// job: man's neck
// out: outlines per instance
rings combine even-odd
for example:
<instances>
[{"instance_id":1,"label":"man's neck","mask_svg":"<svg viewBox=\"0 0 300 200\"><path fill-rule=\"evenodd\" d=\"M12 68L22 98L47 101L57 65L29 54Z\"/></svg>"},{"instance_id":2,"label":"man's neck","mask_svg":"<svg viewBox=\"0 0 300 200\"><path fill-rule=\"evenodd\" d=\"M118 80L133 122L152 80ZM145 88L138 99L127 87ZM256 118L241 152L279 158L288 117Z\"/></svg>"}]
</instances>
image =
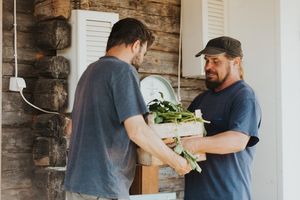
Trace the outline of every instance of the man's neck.
<instances>
[{"instance_id":1,"label":"man's neck","mask_svg":"<svg viewBox=\"0 0 300 200\"><path fill-rule=\"evenodd\" d=\"M106 56L112 56L117 58L127 63L131 64L132 60L132 55L129 48L124 45L120 45L118 46L113 47L108 51L106 52Z\"/></svg>"}]
</instances>

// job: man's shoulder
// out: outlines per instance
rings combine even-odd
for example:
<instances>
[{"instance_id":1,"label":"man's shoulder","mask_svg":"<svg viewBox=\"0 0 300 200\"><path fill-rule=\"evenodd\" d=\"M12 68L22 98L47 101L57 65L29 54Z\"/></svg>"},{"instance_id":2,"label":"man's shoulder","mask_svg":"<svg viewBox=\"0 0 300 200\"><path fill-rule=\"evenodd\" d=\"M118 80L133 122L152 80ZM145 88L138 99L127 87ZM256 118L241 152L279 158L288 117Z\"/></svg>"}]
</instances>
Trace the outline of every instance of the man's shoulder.
<instances>
[{"instance_id":1,"label":"man's shoulder","mask_svg":"<svg viewBox=\"0 0 300 200\"><path fill-rule=\"evenodd\" d=\"M255 93L252 87L244 81L241 81L239 85L239 86L235 92L235 96L237 97L246 98L255 98Z\"/></svg>"}]
</instances>

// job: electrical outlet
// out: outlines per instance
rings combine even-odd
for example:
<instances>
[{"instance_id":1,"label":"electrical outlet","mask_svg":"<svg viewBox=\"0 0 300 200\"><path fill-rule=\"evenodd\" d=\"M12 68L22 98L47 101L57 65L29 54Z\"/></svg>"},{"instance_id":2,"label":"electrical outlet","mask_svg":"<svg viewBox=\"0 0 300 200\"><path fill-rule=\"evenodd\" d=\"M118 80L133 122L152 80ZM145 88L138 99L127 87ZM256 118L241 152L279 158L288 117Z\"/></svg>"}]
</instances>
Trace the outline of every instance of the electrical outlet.
<instances>
[{"instance_id":1,"label":"electrical outlet","mask_svg":"<svg viewBox=\"0 0 300 200\"><path fill-rule=\"evenodd\" d=\"M10 77L9 88L10 91L20 92L23 88L26 88L26 84L24 79L20 77Z\"/></svg>"}]
</instances>

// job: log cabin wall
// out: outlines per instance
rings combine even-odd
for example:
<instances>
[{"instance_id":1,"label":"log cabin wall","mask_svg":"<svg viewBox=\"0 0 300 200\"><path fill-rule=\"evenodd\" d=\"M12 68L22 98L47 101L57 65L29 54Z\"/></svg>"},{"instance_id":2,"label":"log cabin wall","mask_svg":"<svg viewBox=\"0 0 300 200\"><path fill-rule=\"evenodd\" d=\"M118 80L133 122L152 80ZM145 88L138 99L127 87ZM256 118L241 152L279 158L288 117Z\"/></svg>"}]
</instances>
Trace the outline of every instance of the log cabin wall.
<instances>
[{"instance_id":1,"label":"log cabin wall","mask_svg":"<svg viewBox=\"0 0 300 200\"><path fill-rule=\"evenodd\" d=\"M19 93L8 91L9 85L9 77L14 75L14 63L13 40L13 0L3 0L3 17L1 18L3 25L3 43L2 47L3 52L2 69L2 180L1 184L2 196L1 200L27 200L32 199L32 182L33 172L32 149L33 136L31 129L32 119L34 112L22 99ZM31 101L37 76L34 64L38 50L35 46L33 28L35 23L35 19L33 15L33 0L18 0L17 12L18 36L19 76L24 77L28 86L24 91L24 95Z\"/></svg>"},{"instance_id":2,"label":"log cabin wall","mask_svg":"<svg viewBox=\"0 0 300 200\"><path fill-rule=\"evenodd\" d=\"M3 0L3 39L2 106L2 179L1 184L2 200L27 200L36 199L36 195L40 195L41 199L63 199L60 185L64 174L63 171L34 166L61 166L65 164L64 152L65 142L53 138L62 138L65 122L63 118L57 116L42 114L28 106L22 99L19 93L8 91L9 76L14 76L13 43L13 0ZM65 61L61 58L55 57L55 48L51 48L51 44L37 37L37 30L41 31L43 28L36 29L37 26L58 27L68 15L57 18L53 20L49 17L48 9L34 15L34 5L48 0L17 0L18 46L19 76L25 78L27 87L24 91L25 96L31 101L44 108L56 111L63 111L65 104L58 101L65 98L65 83L68 69L64 66ZM159 74L170 80L173 87L177 89L178 57L180 13L180 0L96 0L75 0L70 2L74 8L119 13L120 18L133 17L145 22L156 35L156 40L151 50L147 53L143 67L138 70L142 78L152 74ZM164 192L177 192L177 199L183 199L183 178L179 177L169 168L160 168L159 191ZM205 88L203 81L198 79L189 79L181 78L181 95L183 104L187 106L194 97ZM50 63L59 63L61 73L56 74L49 68L43 69L46 64L56 67ZM33 150L44 146L45 152L35 152L33 161ZM67 4L58 6L62 9L58 12L69 13L65 10ZM54 89L59 88L58 90L48 94L42 91ZM35 187L39 185L43 185L38 194ZM57 1L53 0L57 5L67 0ZM45 160L44 154L49 156Z\"/></svg>"},{"instance_id":3,"label":"log cabin wall","mask_svg":"<svg viewBox=\"0 0 300 200\"><path fill-rule=\"evenodd\" d=\"M62 187L64 172L56 167L64 167L66 158L66 142L64 139L64 130L65 124L64 117L59 115L47 114L43 114L27 105L18 92L11 92L8 90L9 86L9 78L15 75L14 56L13 1L9 0L3 0L3 33L2 92L2 103L3 107L2 112L2 161L1 199L6 200L35 200L39 199L48 200L55 200L64 199L64 193ZM44 17L34 17L34 4L45 1L17 0L17 31L18 40L17 44L18 50L18 76L24 78L27 85L23 92L25 97L31 102L33 102L41 108L53 111L63 111L66 104L66 80L69 70L68 61L60 57L56 57L56 49L68 46L70 35L58 45L52 45L57 43L57 39L66 36L62 34L53 39L58 34L65 33L65 29L61 27L61 24L68 28L69 26L66 20L59 19L44 21ZM44 32L46 26L49 38ZM59 28L57 34L51 34ZM47 37L48 41L42 39ZM66 7L69 11L71 7ZM68 4L71 2L67 0Z\"/></svg>"}]
</instances>

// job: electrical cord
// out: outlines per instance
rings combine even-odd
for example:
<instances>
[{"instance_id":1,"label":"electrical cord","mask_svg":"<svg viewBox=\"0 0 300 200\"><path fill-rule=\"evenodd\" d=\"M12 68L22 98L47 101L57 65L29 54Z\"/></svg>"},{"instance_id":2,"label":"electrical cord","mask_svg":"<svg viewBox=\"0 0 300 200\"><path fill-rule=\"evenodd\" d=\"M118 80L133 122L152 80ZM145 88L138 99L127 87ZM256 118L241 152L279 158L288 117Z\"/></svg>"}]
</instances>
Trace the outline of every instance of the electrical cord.
<instances>
[{"instance_id":1,"label":"electrical cord","mask_svg":"<svg viewBox=\"0 0 300 200\"><path fill-rule=\"evenodd\" d=\"M178 75L177 79L178 83L177 90L178 101L181 102L181 93L180 89L181 85L180 86L181 82L180 78L181 76L181 56L182 40L181 42L182 38L182 11L181 9L180 16L180 23L179 38L179 52L178 67Z\"/></svg>"},{"instance_id":2,"label":"electrical cord","mask_svg":"<svg viewBox=\"0 0 300 200\"><path fill-rule=\"evenodd\" d=\"M50 111L45 110L34 105L27 100L23 94L23 88L20 89L20 94L25 102L34 108L43 112L50 114L54 114L61 115L61 113Z\"/></svg>"},{"instance_id":3,"label":"electrical cord","mask_svg":"<svg viewBox=\"0 0 300 200\"><path fill-rule=\"evenodd\" d=\"M15 78L18 79L18 61L17 44L17 28L16 5L16 0L14 0L14 24L13 22L14 30L14 52L15 70ZM23 94L23 90L26 86L24 79L23 82L20 86L20 84L17 79L17 86L18 84L20 94L24 101L31 106L36 109L41 111L45 113L51 114L64 115L62 114L57 112L49 111L42 109L34 105L27 100Z\"/></svg>"},{"instance_id":4,"label":"electrical cord","mask_svg":"<svg viewBox=\"0 0 300 200\"><path fill-rule=\"evenodd\" d=\"M14 50L15 66L15 77L18 77L18 65L17 54L18 56L17 51L17 28L16 13L16 0L14 0L14 24L13 22L14 30Z\"/></svg>"}]
</instances>

